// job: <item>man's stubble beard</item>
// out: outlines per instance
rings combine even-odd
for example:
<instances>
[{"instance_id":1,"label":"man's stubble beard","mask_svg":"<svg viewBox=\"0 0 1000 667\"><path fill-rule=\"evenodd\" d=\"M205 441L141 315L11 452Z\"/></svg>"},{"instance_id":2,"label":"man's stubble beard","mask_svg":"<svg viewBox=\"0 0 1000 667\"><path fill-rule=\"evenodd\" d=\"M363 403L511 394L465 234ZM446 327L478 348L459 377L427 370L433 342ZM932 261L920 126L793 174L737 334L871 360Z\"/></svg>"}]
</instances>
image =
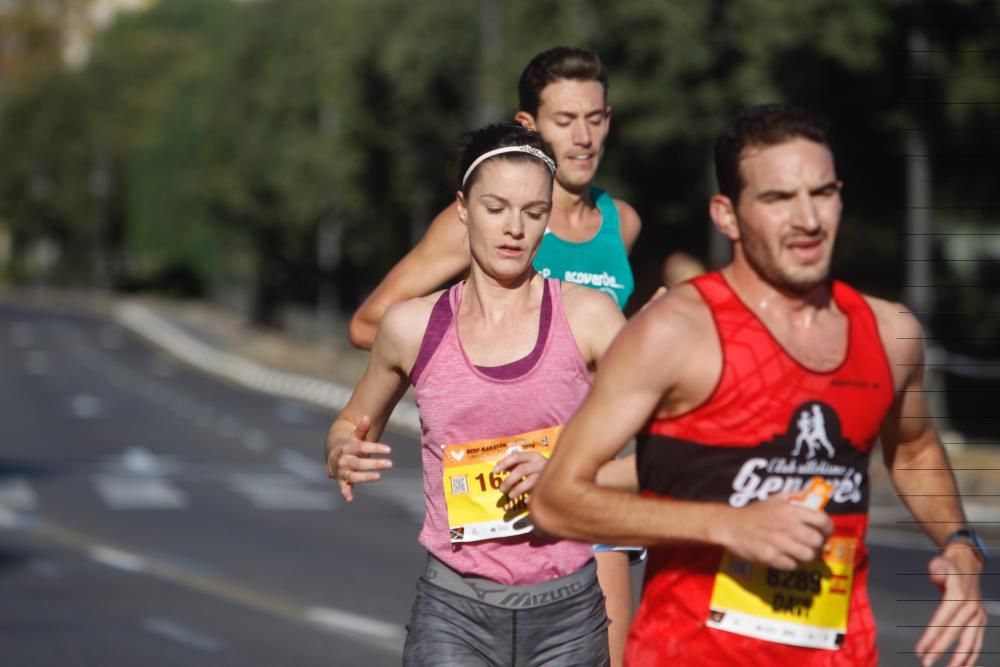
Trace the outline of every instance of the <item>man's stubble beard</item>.
<instances>
[{"instance_id":1,"label":"man's stubble beard","mask_svg":"<svg viewBox=\"0 0 1000 667\"><path fill-rule=\"evenodd\" d=\"M766 244L762 242L752 233L748 234L746 228L741 225L741 242L744 256L751 268L768 282L779 289L796 294L804 295L826 282L829 277L832 256L828 256L819 263L811 266L801 267L806 275L795 275L783 269Z\"/></svg>"}]
</instances>

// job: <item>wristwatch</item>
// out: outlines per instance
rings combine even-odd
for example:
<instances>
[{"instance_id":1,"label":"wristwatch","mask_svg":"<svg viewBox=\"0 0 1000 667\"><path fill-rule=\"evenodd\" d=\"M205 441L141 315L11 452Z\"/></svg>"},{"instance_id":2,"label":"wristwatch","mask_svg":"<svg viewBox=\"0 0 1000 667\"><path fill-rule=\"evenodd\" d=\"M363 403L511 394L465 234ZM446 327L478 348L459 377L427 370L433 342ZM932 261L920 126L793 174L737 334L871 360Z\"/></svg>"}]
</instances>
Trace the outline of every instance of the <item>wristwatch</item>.
<instances>
[{"instance_id":1,"label":"wristwatch","mask_svg":"<svg viewBox=\"0 0 1000 667\"><path fill-rule=\"evenodd\" d=\"M960 541L969 544L984 565L988 562L989 551L986 545L975 530L968 528L961 528L949 534L942 545L942 550L952 543Z\"/></svg>"}]
</instances>

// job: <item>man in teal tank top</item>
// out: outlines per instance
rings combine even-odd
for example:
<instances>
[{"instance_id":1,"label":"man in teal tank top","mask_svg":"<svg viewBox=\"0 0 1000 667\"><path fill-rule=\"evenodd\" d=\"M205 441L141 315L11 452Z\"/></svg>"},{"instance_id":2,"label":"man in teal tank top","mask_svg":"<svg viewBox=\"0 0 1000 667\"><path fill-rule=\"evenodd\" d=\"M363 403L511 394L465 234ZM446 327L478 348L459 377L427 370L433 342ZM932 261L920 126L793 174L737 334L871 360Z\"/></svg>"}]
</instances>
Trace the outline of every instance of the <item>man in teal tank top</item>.
<instances>
[{"instance_id":1,"label":"man in teal tank top","mask_svg":"<svg viewBox=\"0 0 1000 667\"><path fill-rule=\"evenodd\" d=\"M585 285L607 292L623 310L635 286L627 257L641 229L641 219L629 204L592 185L604 151L612 110L607 104L608 77L597 55L581 49L557 47L536 55L525 69L519 82L519 107L514 120L538 132L553 149L558 162L549 227L539 249L535 265L540 272L554 278ZM354 346L370 349L380 318L389 305L432 292L468 271L470 260L467 235L453 204L437 215L419 243L392 269L358 309L350 321L349 336Z\"/></svg>"},{"instance_id":2,"label":"man in teal tank top","mask_svg":"<svg viewBox=\"0 0 1000 667\"><path fill-rule=\"evenodd\" d=\"M591 196L601 214L602 221L595 236L586 241L576 242L564 240L548 229L534 261L534 268L547 278L554 278L594 288L611 296L623 310L634 288L634 281L626 250L622 242L618 212L613 199L604 190L591 186Z\"/></svg>"}]
</instances>

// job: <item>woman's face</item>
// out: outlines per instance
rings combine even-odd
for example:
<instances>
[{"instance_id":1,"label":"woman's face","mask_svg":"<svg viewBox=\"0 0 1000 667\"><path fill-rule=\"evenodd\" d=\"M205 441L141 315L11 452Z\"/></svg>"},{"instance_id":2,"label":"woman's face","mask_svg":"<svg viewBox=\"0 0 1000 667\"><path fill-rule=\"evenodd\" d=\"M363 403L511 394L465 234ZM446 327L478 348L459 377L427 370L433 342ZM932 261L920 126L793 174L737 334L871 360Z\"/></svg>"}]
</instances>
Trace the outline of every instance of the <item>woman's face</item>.
<instances>
[{"instance_id":1,"label":"woman's face","mask_svg":"<svg viewBox=\"0 0 1000 667\"><path fill-rule=\"evenodd\" d=\"M457 197L460 220L467 226L473 263L477 265L488 275L500 282L518 279L531 269L531 264L546 227L551 207L552 177L547 167L537 159L523 159L511 160L500 157L487 160L476 169L474 181L466 197L460 192Z\"/></svg>"}]
</instances>

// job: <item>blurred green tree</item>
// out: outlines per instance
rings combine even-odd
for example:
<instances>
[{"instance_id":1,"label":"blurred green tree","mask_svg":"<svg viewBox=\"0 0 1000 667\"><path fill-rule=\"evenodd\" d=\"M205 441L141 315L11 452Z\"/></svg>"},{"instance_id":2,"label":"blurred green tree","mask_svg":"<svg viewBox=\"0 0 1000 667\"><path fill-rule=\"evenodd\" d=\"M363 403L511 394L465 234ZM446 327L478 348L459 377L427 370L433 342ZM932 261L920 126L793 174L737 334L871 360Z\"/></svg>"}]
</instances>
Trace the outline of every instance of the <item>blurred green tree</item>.
<instances>
[{"instance_id":1,"label":"blurred green tree","mask_svg":"<svg viewBox=\"0 0 1000 667\"><path fill-rule=\"evenodd\" d=\"M251 259L253 320L262 324L280 324L281 307L296 287L296 273L315 264L316 233L322 221L359 207L362 194L350 188L364 147L352 141L349 128L358 118L354 65L360 62L366 22L360 2L331 3L320 0L302 0L292 3L262 2L248 7L247 35L229 66L207 128L206 186L211 214L229 230Z\"/></svg>"},{"instance_id":2,"label":"blurred green tree","mask_svg":"<svg viewBox=\"0 0 1000 667\"><path fill-rule=\"evenodd\" d=\"M91 99L80 79L71 73L59 72L46 78L23 80L6 94L0 116L0 216L10 227L15 261L13 276L24 275L24 251L43 239L55 242L62 251L60 270L63 275L88 275L98 238L91 184L93 159L89 136Z\"/></svg>"},{"instance_id":3,"label":"blurred green tree","mask_svg":"<svg viewBox=\"0 0 1000 667\"><path fill-rule=\"evenodd\" d=\"M203 294L229 268L222 259L230 240L211 215L208 185L213 167L206 138L211 131L228 71L245 38L245 12L228 0L171 0L114 27L101 44L90 73L96 86L112 85L133 93L113 101L108 111L124 133L119 140L128 167L127 226L124 242L128 260L127 282L135 287L150 286L190 295ZM138 81L152 72L158 73L150 83ZM125 70L107 71L124 65Z\"/></svg>"},{"instance_id":4,"label":"blurred green tree","mask_svg":"<svg viewBox=\"0 0 1000 667\"><path fill-rule=\"evenodd\" d=\"M277 323L285 301L322 302L333 288L346 308L411 245L436 212L451 200L454 184L447 168L462 133L487 121L509 120L516 108L516 78L532 54L557 44L577 44L598 50L609 69L614 117L600 184L634 203L645 221L643 238L633 257L642 289L652 290L663 255L678 248L706 258L711 244L704 199L712 186L711 143L721 123L743 105L783 99L816 108L830 117L848 208L837 260L839 274L885 296L900 296L906 155L914 127L920 128L933 157L935 222L943 229L989 224L996 206L988 159L1000 139L995 131L999 102L997 4L980 0L933 2L718 0L708 3L665 3L655 0L603 3L592 0L483 0L458 4L441 0L287 0L170 0L145 13L121 18L97 39L91 61L83 70L6 80L0 90L0 210L24 240L46 235L63 240L67 262L81 267L98 254L119 283L156 284L165 273L189 277L194 291L233 278L249 283L257 321ZM974 311L997 311L990 294L940 292L967 314L933 326L970 327L987 343L955 343L968 352L988 353L989 336L1000 324ZM915 25L926 34L926 68L917 73L911 41ZM24 39L54 49L52 40L24 26ZM942 257L955 249L953 244L938 247Z\"/></svg>"}]
</instances>

